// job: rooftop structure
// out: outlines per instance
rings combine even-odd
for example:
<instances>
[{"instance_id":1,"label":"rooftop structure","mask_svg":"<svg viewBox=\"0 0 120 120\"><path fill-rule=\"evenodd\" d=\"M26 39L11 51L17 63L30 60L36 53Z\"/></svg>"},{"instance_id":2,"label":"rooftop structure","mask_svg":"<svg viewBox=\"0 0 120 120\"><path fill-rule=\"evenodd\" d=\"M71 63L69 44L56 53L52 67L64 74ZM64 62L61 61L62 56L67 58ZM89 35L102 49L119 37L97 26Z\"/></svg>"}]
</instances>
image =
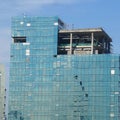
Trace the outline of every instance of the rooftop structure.
<instances>
[{"instance_id":1,"label":"rooftop structure","mask_svg":"<svg viewBox=\"0 0 120 120\"><path fill-rule=\"evenodd\" d=\"M83 54L104 54L111 53L111 44L112 40L105 31L101 28L90 28L88 29L79 29L67 30L63 30L63 29L59 31L58 48L58 54L78 54L76 55Z\"/></svg>"}]
</instances>

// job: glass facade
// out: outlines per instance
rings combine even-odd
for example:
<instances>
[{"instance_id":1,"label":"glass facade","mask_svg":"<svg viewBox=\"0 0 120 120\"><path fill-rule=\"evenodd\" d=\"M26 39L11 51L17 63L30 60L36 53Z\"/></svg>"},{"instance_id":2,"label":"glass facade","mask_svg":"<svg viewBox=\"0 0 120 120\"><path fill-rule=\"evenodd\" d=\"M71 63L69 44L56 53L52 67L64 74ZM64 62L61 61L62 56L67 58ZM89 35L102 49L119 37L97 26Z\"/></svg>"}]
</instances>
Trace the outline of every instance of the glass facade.
<instances>
[{"instance_id":1,"label":"glass facade","mask_svg":"<svg viewBox=\"0 0 120 120\"><path fill-rule=\"evenodd\" d=\"M13 17L12 20L12 38L10 62L10 71L9 94L8 116L8 120L118 120L120 111L119 106L120 102L119 91L120 86L119 77L119 62L120 60L119 55L106 54L98 55L57 55L58 36L58 32L61 27L59 27L59 19L56 17Z\"/></svg>"}]
</instances>

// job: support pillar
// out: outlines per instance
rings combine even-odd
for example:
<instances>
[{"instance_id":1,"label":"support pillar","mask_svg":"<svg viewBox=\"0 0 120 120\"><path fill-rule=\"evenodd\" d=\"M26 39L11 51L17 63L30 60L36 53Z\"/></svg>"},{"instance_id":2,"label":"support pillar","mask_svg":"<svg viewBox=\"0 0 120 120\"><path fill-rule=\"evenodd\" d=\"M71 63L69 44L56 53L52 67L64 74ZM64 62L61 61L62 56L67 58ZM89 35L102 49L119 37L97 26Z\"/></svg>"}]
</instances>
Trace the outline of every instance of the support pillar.
<instances>
[{"instance_id":1,"label":"support pillar","mask_svg":"<svg viewBox=\"0 0 120 120\"><path fill-rule=\"evenodd\" d=\"M72 33L70 33L70 56L72 53Z\"/></svg>"},{"instance_id":2,"label":"support pillar","mask_svg":"<svg viewBox=\"0 0 120 120\"><path fill-rule=\"evenodd\" d=\"M93 49L94 45L93 47L94 41L94 33L91 33L91 54L93 54L93 50L94 48Z\"/></svg>"}]
</instances>

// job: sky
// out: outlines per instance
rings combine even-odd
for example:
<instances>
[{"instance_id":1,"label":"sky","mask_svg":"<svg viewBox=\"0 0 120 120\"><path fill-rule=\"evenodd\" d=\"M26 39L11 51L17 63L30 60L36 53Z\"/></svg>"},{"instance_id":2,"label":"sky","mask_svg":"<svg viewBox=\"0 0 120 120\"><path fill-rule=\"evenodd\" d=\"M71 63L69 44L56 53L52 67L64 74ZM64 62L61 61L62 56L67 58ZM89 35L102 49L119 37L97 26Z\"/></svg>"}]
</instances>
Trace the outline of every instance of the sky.
<instances>
[{"instance_id":1,"label":"sky","mask_svg":"<svg viewBox=\"0 0 120 120\"><path fill-rule=\"evenodd\" d=\"M74 28L91 28L102 27L108 34L112 39L113 41L113 53L115 53L119 54L120 52L119 47L120 49L119 37L120 39L120 0L71 0L0 0L0 63L2 63L6 65L9 70L9 59L10 53L11 35L11 17L16 16L24 16L22 15L31 16L58 16L67 24L71 27L74 26Z\"/></svg>"}]
</instances>

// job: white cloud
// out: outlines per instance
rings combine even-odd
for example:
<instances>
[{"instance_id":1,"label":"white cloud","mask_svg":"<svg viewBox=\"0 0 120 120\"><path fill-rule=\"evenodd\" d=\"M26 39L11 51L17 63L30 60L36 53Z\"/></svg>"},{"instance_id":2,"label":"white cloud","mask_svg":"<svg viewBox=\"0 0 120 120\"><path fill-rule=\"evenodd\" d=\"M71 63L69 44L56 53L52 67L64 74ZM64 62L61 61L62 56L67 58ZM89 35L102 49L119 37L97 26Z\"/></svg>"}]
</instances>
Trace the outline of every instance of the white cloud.
<instances>
[{"instance_id":1,"label":"white cloud","mask_svg":"<svg viewBox=\"0 0 120 120\"><path fill-rule=\"evenodd\" d=\"M22 1L17 1L16 5L17 4L18 11L19 10L23 9L24 10L33 9L36 8L34 9L38 8L39 8L39 9L45 5L58 4L69 4L77 2L77 0L20 0Z\"/></svg>"},{"instance_id":2,"label":"white cloud","mask_svg":"<svg viewBox=\"0 0 120 120\"><path fill-rule=\"evenodd\" d=\"M86 3L95 1L97 0L14 0L10 1L6 0L6 2L2 2L0 6L0 10L3 11L0 13L6 12L6 14L9 14L10 11L11 14L13 14L17 12L28 11L32 9L36 9L40 8L39 9L43 7L45 5L53 5L51 4L63 5L61 4L68 5L78 3ZM7 11L9 10L9 12Z\"/></svg>"},{"instance_id":3,"label":"white cloud","mask_svg":"<svg viewBox=\"0 0 120 120\"><path fill-rule=\"evenodd\" d=\"M43 6L43 5L58 4L68 4L81 3L92 2L97 0L19 0L21 1L17 1L16 4L17 4L19 8L25 9L29 9L37 7L39 7L39 8Z\"/></svg>"},{"instance_id":4,"label":"white cloud","mask_svg":"<svg viewBox=\"0 0 120 120\"><path fill-rule=\"evenodd\" d=\"M93 0L30 0L32 1L28 0L22 0L22 2L20 1L17 2L23 4L24 4L28 3L26 4L52 4L56 3L61 4L66 4L67 3L68 4L80 2L86 2L95 1Z\"/></svg>"},{"instance_id":5,"label":"white cloud","mask_svg":"<svg viewBox=\"0 0 120 120\"><path fill-rule=\"evenodd\" d=\"M30 0L32 1L28 0L24 0L24 1L18 3L22 5L25 4L37 5L40 4L38 5L49 4L55 4L53 3L58 4L66 4L67 3L68 4L73 3L79 1L77 0L32 0L34 1Z\"/></svg>"}]
</instances>

